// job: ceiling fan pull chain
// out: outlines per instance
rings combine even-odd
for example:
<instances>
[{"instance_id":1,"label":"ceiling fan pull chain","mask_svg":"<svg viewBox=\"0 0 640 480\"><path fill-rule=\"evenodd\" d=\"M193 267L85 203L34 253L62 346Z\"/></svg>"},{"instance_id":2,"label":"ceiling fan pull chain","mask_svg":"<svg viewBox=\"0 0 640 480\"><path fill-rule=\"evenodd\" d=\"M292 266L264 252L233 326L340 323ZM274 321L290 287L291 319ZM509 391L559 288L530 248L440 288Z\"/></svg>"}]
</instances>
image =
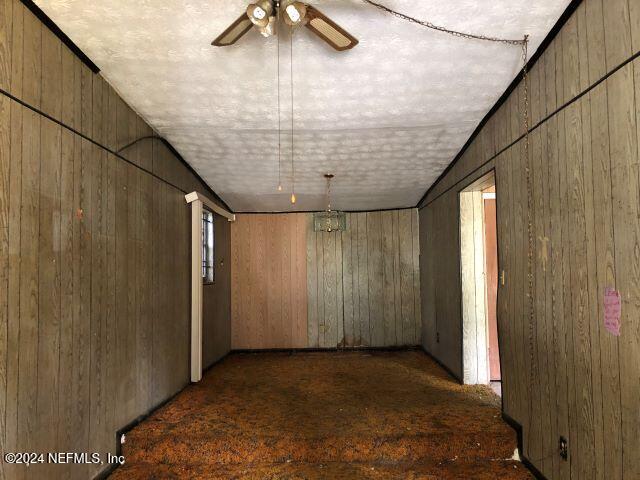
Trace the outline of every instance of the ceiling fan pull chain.
<instances>
[{"instance_id":1,"label":"ceiling fan pull chain","mask_svg":"<svg viewBox=\"0 0 640 480\"><path fill-rule=\"evenodd\" d=\"M534 354L534 330L536 321L535 316L534 284L533 273L534 238L533 227L533 198L531 172L530 143L529 102L527 56L528 58L528 36L525 36L522 46L522 55L523 67L522 71L524 104L523 120L524 126L524 137L523 152L525 168L527 203L527 233L528 237L527 260L527 277L528 322L529 366L529 385L530 391L535 391L535 374L536 368ZM529 402L529 420L533 419L533 402Z\"/></svg>"},{"instance_id":2,"label":"ceiling fan pull chain","mask_svg":"<svg viewBox=\"0 0 640 480\"><path fill-rule=\"evenodd\" d=\"M292 186L291 203L294 204L296 203L295 189L295 177L294 154L294 93L293 60L293 38L294 30L292 27L290 30L290 65L291 99L291 170Z\"/></svg>"},{"instance_id":3,"label":"ceiling fan pull chain","mask_svg":"<svg viewBox=\"0 0 640 480\"><path fill-rule=\"evenodd\" d=\"M439 31L454 36L469 39L481 40L510 45L522 45L528 40L513 39L509 39L462 32L439 26L427 21L420 20L405 14L396 11L372 0L363 0L364 2L403 20L417 24L433 30Z\"/></svg>"}]
</instances>

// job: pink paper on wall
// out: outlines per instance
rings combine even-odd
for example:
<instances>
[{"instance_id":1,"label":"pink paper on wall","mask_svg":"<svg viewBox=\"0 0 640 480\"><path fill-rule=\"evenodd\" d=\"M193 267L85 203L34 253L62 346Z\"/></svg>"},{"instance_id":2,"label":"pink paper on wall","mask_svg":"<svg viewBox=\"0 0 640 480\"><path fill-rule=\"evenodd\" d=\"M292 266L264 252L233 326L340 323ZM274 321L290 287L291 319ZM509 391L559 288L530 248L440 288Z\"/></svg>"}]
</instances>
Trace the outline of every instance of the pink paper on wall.
<instances>
[{"instance_id":1,"label":"pink paper on wall","mask_svg":"<svg viewBox=\"0 0 640 480\"><path fill-rule=\"evenodd\" d=\"M619 292L612 288L606 288L604 295L604 324L606 329L615 336L620 336L621 296Z\"/></svg>"}]
</instances>

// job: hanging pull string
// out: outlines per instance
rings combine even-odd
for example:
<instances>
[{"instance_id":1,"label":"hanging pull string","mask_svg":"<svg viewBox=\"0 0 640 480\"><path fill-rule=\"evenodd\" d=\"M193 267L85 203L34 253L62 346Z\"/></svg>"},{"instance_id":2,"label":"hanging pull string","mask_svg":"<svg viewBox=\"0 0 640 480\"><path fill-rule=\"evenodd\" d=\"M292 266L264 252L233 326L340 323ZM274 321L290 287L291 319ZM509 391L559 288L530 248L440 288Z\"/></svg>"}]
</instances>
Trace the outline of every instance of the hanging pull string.
<instances>
[{"instance_id":1,"label":"hanging pull string","mask_svg":"<svg viewBox=\"0 0 640 480\"><path fill-rule=\"evenodd\" d=\"M292 195L295 195L295 181L294 158L294 93L293 70L293 38L294 30L293 26L290 30L290 59L291 93L291 164L292 186Z\"/></svg>"},{"instance_id":2,"label":"hanging pull string","mask_svg":"<svg viewBox=\"0 0 640 480\"><path fill-rule=\"evenodd\" d=\"M449 34L458 37L486 41L511 45L521 45L527 42L527 39L508 39L496 37L460 32L439 26L427 21L420 20L394 10L378 3L372 0L363 0L364 2L401 19L423 26L427 28Z\"/></svg>"},{"instance_id":3,"label":"hanging pull string","mask_svg":"<svg viewBox=\"0 0 640 480\"><path fill-rule=\"evenodd\" d=\"M279 192L282 188L281 175L281 116L280 93L280 39L279 41L280 36L276 34L277 50L277 97L278 119L278 188ZM280 28L279 15L279 7L276 14L278 19L276 28Z\"/></svg>"}]
</instances>

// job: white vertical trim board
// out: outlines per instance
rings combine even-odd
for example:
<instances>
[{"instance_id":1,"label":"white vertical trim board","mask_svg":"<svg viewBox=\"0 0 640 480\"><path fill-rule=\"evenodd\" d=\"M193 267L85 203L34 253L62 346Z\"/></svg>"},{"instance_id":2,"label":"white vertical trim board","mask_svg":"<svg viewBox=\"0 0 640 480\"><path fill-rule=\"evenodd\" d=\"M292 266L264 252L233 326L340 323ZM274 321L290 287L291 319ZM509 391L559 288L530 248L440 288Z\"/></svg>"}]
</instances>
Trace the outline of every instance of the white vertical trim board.
<instances>
[{"instance_id":1,"label":"white vertical trim board","mask_svg":"<svg viewBox=\"0 0 640 480\"><path fill-rule=\"evenodd\" d=\"M192 260L191 277L192 291L191 354L191 381L196 382L200 381L202 376L202 213L203 209L201 200L196 200L191 203L192 211Z\"/></svg>"},{"instance_id":2,"label":"white vertical trim board","mask_svg":"<svg viewBox=\"0 0 640 480\"><path fill-rule=\"evenodd\" d=\"M225 210L203 195L195 191L185 195L186 202L191 204L192 212L191 245L192 252L191 279L191 362L190 370L192 382L199 382L202 377L202 322L203 302L202 257L202 219L203 207L226 218L230 221L235 221L235 215Z\"/></svg>"},{"instance_id":3,"label":"white vertical trim board","mask_svg":"<svg viewBox=\"0 0 640 480\"><path fill-rule=\"evenodd\" d=\"M486 314L485 278L484 265L484 218L482 191L466 191L460 193L460 232L462 307L463 321L463 383L468 384L489 384L488 339L488 332Z\"/></svg>"}]
</instances>

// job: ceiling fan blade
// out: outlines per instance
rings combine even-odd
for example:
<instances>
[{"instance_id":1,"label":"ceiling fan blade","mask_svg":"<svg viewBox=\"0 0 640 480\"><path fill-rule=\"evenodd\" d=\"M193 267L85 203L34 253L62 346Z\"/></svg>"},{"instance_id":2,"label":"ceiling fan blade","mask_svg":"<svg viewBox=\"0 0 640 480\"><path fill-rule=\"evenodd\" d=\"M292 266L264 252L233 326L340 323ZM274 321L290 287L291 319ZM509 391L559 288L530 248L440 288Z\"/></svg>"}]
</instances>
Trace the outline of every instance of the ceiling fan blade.
<instances>
[{"instance_id":1,"label":"ceiling fan blade","mask_svg":"<svg viewBox=\"0 0 640 480\"><path fill-rule=\"evenodd\" d=\"M359 43L357 39L318 10L310 5L306 5L306 26L329 44L336 50L341 51L351 49Z\"/></svg>"},{"instance_id":2,"label":"ceiling fan blade","mask_svg":"<svg viewBox=\"0 0 640 480\"><path fill-rule=\"evenodd\" d=\"M227 29L212 42L212 46L228 46L235 43L252 28L253 24L245 12L240 17L233 22Z\"/></svg>"}]
</instances>

